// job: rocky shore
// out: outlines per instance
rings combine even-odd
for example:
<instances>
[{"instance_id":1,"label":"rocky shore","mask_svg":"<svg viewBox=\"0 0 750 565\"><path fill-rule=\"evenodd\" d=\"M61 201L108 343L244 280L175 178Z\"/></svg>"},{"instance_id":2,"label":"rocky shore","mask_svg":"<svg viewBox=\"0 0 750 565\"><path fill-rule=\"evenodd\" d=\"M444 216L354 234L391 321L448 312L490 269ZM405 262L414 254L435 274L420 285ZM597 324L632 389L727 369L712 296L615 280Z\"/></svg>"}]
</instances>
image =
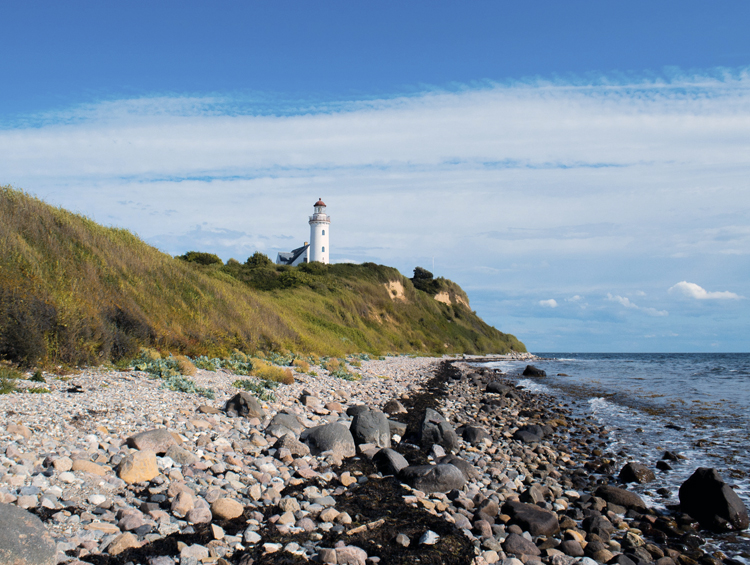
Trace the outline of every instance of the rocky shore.
<instances>
[{"instance_id":1,"label":"rocky shore","mask_svg":"<svg viewBox=\"0 0 750 565\"><path fill-rule=\"evenodd\" d=\"M493 370L472 368L466 359L398 358L363 362L356 381L344 381L321 370L317 376L295 373L295 384L274 389L274 400L262 401L231 386L238 377L226 372L198 371L195 384L216 391L215 399L166 390L144 373L89 370L62 380L47 376L48 394L15 393L0 397L0 562L22 564L72 563L168 565L285 563L386 564L397 563L594 565L598 563L677 565L737 565L741 562L704 551L699 523L678 509L659 514L621 482L638 479L644 471L634 461L618 481L618 455L608 452L607 432L594 422L575 417L552 397L526 392ZM721 525L743 529L743 508L735 508L734 524L717 517Z\"/></svg>"}]
</instances>

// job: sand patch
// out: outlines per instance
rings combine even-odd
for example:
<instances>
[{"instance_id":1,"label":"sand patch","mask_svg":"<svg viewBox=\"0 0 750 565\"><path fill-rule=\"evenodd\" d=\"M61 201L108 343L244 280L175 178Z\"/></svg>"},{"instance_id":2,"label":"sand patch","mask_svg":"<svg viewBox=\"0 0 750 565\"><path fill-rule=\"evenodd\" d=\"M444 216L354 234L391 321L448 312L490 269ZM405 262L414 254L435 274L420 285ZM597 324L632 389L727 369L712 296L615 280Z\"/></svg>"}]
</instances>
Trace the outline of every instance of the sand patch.
<instances>
[{"instance_id":1,"label":"sand patch","mask_svg":"<svg viewBox=\"0 0 750 565\"><path fill-rule=\"evenodd\" d=\"M394 281L390 281L384 285L388 292L392 300L400 300L405 301L406 299L403 284L399 281Z\"/></svg>"},{"instance_id":2,"label":"sand patch","mask_svg":"<svg viewBox=\"0 0 750 565\"><path fill-rule=\"evenodd\" d=\"M437 293L434 297L435 300L443 303L449 305L453 304L450 294L446 291ZM456 303L462 304L468 308L469 306L468 302L462 297L457 296L455 297Z\"/></svg>"}]
</instances>

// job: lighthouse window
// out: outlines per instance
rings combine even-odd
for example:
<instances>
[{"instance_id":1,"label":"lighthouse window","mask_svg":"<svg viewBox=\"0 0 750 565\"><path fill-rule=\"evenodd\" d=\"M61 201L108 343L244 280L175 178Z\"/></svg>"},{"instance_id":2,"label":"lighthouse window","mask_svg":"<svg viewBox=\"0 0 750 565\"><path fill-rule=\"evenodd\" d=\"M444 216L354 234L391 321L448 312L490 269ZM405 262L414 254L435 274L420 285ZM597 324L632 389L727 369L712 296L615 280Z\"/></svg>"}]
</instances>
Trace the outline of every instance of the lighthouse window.
<instances>
[{"instance_id":1,"label":"lighthouse window","mask_svg":"<svg viewBox=\"0 0 750 565\"><path fill-rule=\"evenodd\" d=\"M325 229L322 230L322 235L325 235Z\"/></svg>"},{"instance_id":2,"label":"lighthouse window","mask_svg":"<svg viewBox=\"0 0 750 565\"><path fill-rule=\"evenodd\" d=\"M322 252L325 252L325 246L322 247Z\"/></svg>"}]
</instances>

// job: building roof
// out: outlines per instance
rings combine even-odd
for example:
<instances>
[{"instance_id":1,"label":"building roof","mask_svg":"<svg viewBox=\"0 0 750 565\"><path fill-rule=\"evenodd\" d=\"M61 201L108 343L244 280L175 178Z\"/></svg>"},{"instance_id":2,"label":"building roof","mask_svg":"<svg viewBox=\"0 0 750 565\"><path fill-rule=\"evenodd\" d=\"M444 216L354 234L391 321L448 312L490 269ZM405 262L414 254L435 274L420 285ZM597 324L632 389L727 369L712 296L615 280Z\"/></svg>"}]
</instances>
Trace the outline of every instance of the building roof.
<instances>
[{"instance_id":1,"label":"building roof","mask_svg":"<svg viewBox=\"0 0 750 565\"><path fill-rule=\"evenodd\" d=\"M315 206L319 206L326 207L326 205L322 200L322 198L318 198L320 199L313 205Z\"/></svg>"},{"instance_id":2,"label":"building roof","mask_svg":"<svg viewBox=\"0 0 750 565\"><path fill-rule=\"evenodd\" d=\"M282 261L285 264L291 264L295 261L309 248L309 244L293 250L290 252L278 252L278 259Z\"/></svg>"}]
</instances>

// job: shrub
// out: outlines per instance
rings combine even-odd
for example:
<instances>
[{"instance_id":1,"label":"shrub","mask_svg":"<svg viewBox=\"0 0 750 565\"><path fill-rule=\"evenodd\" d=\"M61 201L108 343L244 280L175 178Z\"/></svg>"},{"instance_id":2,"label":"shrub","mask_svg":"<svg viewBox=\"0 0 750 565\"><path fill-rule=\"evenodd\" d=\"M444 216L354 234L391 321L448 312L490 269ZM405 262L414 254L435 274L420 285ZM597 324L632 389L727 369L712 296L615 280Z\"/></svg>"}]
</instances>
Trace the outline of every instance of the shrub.
<instances>
[{"instance_id":1,"label":"shrub","mask_svg":"<svg viewBox=\"0 0 750 565\"><path fill-rule=\"evenodd\" d=\"M50 390L45 387L34 387L26 390L27 393L35 394L44 393L50 393Z\"/></svg>"},{"instance_id":2,"label":"shrub","mask_svg":"<svg viewBox=\"0 0 750 565\"><path fill-rule=\"evenodd\" d=\"M261 400L271 402L275 401L275 395L270 391L278 386L278 383L270 381L264 381L256 382L246 379L243 379L234 381L233 386L252 393Z\"/></svg>"},{"instance_id":3,"label":"shrub","mask_svg":"<svg viewBox=\"0 0 750 565\"><path fill-rule=\"evenodd\" d=\"M47 381L46 380L43 375L42 371L38 368L33 374L33 375L30 380L34 382L39 382L43 383Z\"/></svg>"},{"instance_id":4,"label":"shrub","mask_svg":"<svg viewBox=\"0 0 750 565\"><path fill-rule=\"evenodd\" d=\"M257 377L264 380L276 382L284 384L294 384L294 377L291 369L271 365L259 360L253 364L253 369L252 374Z\"/></svg>"},{"instance_id":5,"label":"shrub","mask_svg":"<svg viewBox=\"0 0 750 565\"><path fill-rule=\"evenodd\" d=\"M196 366L192 363L190 359L184 356L180 355L175 358L177 368L182 375L189 376L194 376L197 372Z\"/></svg>"},{"instance_id":6,"label":"shrub","mask_svg":"<svg viewBox=\"0 0 750 565\"><path fill-rule=\"evenodd\" d=\"M194 263L207 266L216 264L223 265L223 261L217 255L209 253L203 252L190 251L185 254L177 258L187 262Z\"/></svg>"},{"instance_id":7,"label":"shrub","mask_svg":"<svg viewBox=\"0 0 750 565\"><path fill-rule=\"evenodd\" d=\"M14 379L5 377L0 377L0 394L8 394L14 392L16 389L16 383Z\"/></svg>"},{"instance_id":8,"label":"shrub","mask_svg":"<svg viewBox=\"0 0 750 565\"><path fill-rule=\"evenodd\" d=\"M197 386L193 380L181 375L174 375L165 378L162 387L173 391L198 394L201 396L211 399L215 399L215 394L213 390Z\"/></svg>"},{"instance_id":9,"label":"shrub","mask_svg":"<svg viewBox=\"0 0 750 565\"><path fill-rule=\"evenodd\" d=\"M291 364L301 372L306 373L310 370L310 366L309 363L301 359L295 359Z\"/></svg>"},{"instance_id":10,"label":"shrub","mask_svg":"<svg viewBox=\"0 0 750 565\"><path fill-rule=\"evenodd\" d=\"M273 265L272 261L269 257L262 253L257 250L253 255L248 258L246 262L246 265L252 268L265 267Z\"/></svg>"},{"instance_id":11,"label":"shrub","mask_svg":"<svg viewBox=\"0 0 750 565\"><path fill-rule=\"evenodd\" d=\"M338 358L330 358L322 361L322 367L330 373L333 373L337 371L341 368L341 364Z\"/></svg>"}]
</instances>

